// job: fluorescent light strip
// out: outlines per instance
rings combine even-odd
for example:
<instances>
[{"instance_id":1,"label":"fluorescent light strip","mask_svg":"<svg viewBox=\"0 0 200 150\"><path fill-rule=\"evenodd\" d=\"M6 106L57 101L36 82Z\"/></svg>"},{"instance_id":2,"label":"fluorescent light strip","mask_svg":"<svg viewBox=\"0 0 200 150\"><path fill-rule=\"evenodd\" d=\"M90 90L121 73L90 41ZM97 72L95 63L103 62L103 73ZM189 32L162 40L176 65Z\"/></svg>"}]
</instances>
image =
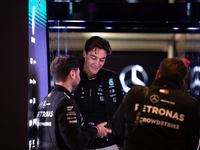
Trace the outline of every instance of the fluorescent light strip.
<instances>
[{"instance_id":1,"label":"fluorescent light strip","mask_svg":"<svg viewBox=\"0 0 200 150\"><path fill-rule=\"evenodd\" d=\"M112 27L105 27L105 29L112 29Z\"/></svg>"},{"instance_id":2,"label":"fluorescent light strip","mask_svg":"<svg viewBox=\"0 0 200 150\"><path fill-rule=\"evenodd\" d=\"M61 20L63 21L57 20L59 21L52 20L48 20L48 22L76 22L74 23L81 22L87 22L84 20Z\"/></svg>"},{"instance_id":3,"label":"fluorescent light strip","mask_svg":"<svg viewBox=\"0 0 200 150\"><path fill-rule=\"evenodd\" d=\"M99 21L102 23L117 23L117 21Z\"/></svg>"},{"instance_id":4,"label":"fluorescent light strip","mask_svg":"<svg viewBox=\"0 0 200 150\"><path fill-rule=\"evenodd\" d=\"M185 29L189 30L200 30L200 28L196 27L189 27ZM181 28L177 27L173 27L173 30L179 30Z\"/></svg>"},{"instance_id":5,"label":"fluorescent light strip","mask_svg":"<svg viewBox=\"0 0 200 150\"><path fill-rule=\"evenodd\" d=\"M188 27L187 30L200 30L200 28L194 27Z\"/></svg>"},{"instance_id":6,"label":"fluorescent light strip","mask_svg":"<svg viewBox=\"0 0 200 150\"><path fill-rule=\"evenodd\" d=\"M64 22L87 22L84 20L63 20L65 21L61 21Z\"/></svg>"},{"instance_id":7,"label":"fluorescent light strip","mask_svg":"<svg viewBox=\"0 0 200 150\"><path fill-rule=\"evenodd\" d=\"M173 30L179 30L179 28L177 27L173 27Z\"/></svg>"},{"instance_id":8,"label":"fluorescent light strip","mask_svg":"<svg viewBox=\"0 0 200 150\"><path fill-rule=\"evenodd\" d=\"M49 29L86 29L86 27L82 26L53 26L51 27L50 25Z\"/></svg>"}]
</instances>

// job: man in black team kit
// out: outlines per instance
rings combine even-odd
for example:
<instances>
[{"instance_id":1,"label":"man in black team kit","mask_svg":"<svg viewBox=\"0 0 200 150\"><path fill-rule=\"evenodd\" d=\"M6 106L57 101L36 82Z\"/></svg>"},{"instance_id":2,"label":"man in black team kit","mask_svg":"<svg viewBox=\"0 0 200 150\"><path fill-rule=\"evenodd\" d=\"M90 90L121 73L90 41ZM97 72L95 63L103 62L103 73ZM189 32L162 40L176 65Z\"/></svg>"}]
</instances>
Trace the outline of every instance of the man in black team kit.
<instances>
[{"instance_id":1,"label":"man in black team kit","mask_svg":"<svg viewBox=\"0 0 200 150\"><path fill-rule=\"evenodd\" d=\"M97 137L101 138L112 132L110 129L105 128L106 122L98 124L93 127L84 127L83 119L79 111L75 102L71 97L71 92L75 90L75 89L79 83L80 79L80 75L79 64L78 60L73 57L68 55L63 55L65 56L60 56L55 58L51 65L51 73L54 78L55 82L54 88L44 99L40 104L38 108L37 119L38 117L38 150L78 150L82 149L86 147L94 141Z\"/></svg>"},{"instance_id":2,"label":"man in black team kit","mask_svg":"<svg viewBox=\"0 0 200 150\"><path fill-rule=\"evenodd\" d=\"M181 87L185 83L183 82L188 72L188 68L183 61L177 58L165 58L161 63L158 70L156 75L156 79L153 83L149 88L140 86L133 86L129 91L125 97L121 105L116 113L113 118L114 126L116 130L119 134L125 135L124 150L196 150L197 148L199 137L199 106L197 99L196 99L188 94L181 91ZM147 95L145 98L145 94Z\"/></svg>"},{"instance_id":3,"label":"man in black team kit","mask_svg":"<svg viewBox=\"0 0 200 150\"><path fill-rule=\"evenodd\" d=\"M101 122L108 122L108 127L112 129L112 123L111 119L114 113L115 113L123 98L124 94L119 78L117 74L109 70L102 68L105 62L107 55L112 53L110 45L108 41L98 36L94 36L87 40L85 44L85 48L83 51L83 55L84 59L81 62L80 72L81 80L79 85L77 89L74 94L76 102L83 116L85 123L86 123L92 126L97 124ZM122 146L123 142L123 138L118 136L113 130L112 134L108 134L108 137L105 137L104 140L97 138L91 145L86 148L90 149L118 149L118 146Z\"/></svg>"}]
</instances>

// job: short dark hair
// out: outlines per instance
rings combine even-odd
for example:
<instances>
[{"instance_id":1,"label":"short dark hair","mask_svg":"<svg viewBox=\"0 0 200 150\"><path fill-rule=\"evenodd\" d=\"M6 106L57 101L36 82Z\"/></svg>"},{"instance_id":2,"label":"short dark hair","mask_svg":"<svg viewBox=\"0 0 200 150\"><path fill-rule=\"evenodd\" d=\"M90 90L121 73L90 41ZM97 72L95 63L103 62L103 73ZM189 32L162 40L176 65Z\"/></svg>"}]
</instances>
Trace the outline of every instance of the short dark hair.
<instances>
[{"instance_id":1,"label":"short dark hair","mask_svg":"<svg viewBox=\"0 0 200 150\"><path fill-rule=\"evenodd\" d=\"M51 66L51 73L55 81L56 82L60 82L60 81L64 82L66 81L70 71L72 70L77 71L77 70L79 67L79 62L75 57L68 55L61 55L57 57L52 61Z\"/></svg>"},{"instance_id":2,"label":"short dark hair","mask_svg":"<svg viewBox=\"0 0 200 150\"><path fill-rule=\"evenodd\" d=\"M110 45L108 41L98 36L92 36L91 38L86 41L85 46L85 50L87 54L88 52L93 50L95 48L103 49L108 53L106 54L111 54L112 52L112 50Z\"/></svg>"},{"instance_id":3,"label":"short dark hair","mask_svg":"<svg viewBox=\"0 0 200 150\"><path fill-rule=\"evenodd\" d=\"M160 76L167 75L172 77L177 80L180 85L184 80L188 73L188 69L186 65L182 60L175 57L176 58L166 58L161 62L159 67L160 75Z\"/></svg>"}]
</instances>

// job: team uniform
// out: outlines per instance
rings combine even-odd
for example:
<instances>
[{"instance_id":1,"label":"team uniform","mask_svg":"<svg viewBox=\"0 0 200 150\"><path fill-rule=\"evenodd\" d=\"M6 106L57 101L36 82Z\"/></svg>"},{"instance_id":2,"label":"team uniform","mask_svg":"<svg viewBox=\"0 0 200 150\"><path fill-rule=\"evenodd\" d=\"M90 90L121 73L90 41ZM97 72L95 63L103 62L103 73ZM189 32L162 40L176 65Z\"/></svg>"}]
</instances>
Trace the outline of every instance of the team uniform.
<instances>
[{"instance_id":1,"label":"team uniform","mask_svg":"<svg viewBox=\"0 0 200 150\"><path fill-rule=\"evenodd\" d=\"M124 96L124 92L123 92L121 84L117 75L117 74L111 71L104 69L105 68L100 69L96 77L94 78L89 78L83 70L83 68L80 68L81 72L80 74L81 80L77 89L74 94L74 98L84 119L85 123L91 125L95 125L102 122L107 122L112 119L112 117L116 111L122 100ZM122 146L123 142L123 138L121 137L116 136L114 130L113 133L108 135L110 140L106 142L102 139L98 138L88 147L88 149L92 149L105 147L110 146L116 144L118 144L118 146ZM118 141L118 143L115 142Z\"/></svg>"},{"instance_id":2,"label":"team uniform","mask_svg":"<svg viewBox=\"0 0 200 150\"><path fill-rule=\"evenodd\" d=\"M149 92L146 100L143 107L139 121L138 126L134 132L133 131L134 122L136 118L136 115L141 104L140 94L143 87L133 86L126 96L121 105L116 113L113 118L114 126L116 130L119 134L125 134L124 150L177 150L196 150L198 144L199 136L199 131L198 127L199 123L199 115L198 100L182 92L177 81L167 76L163 76L156 80L154 82L149 88Z\"/></svg>"},{"instance_id":3,"label":"team uniform","mask_svg":"<svg viewBox=\"0 0 200 150\"><path fill-rule=\"evenodd\" d=\"M55 84L54 88L50 94L48 94L40 104L38 108L37 119L38 117L38 142L39 150L79 150L84 148L91 143L92 143L97 136L98 131L95 127L85 128L84 125L83 119L79 111L75 102L71 97L71 93L65 88Z\"/></svg>"}]
</instances>

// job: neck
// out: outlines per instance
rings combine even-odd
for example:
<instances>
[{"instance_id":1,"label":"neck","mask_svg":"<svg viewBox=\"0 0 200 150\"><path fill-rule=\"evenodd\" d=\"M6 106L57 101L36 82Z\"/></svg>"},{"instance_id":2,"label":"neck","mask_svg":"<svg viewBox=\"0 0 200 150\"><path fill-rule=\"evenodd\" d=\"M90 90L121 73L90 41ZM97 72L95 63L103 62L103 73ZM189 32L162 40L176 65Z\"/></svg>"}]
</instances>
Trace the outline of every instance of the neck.
<instances>
[{"instance_id":1,"label":"neck","mask_svg":"<svg viewBox=\"0 0 200 150\"><path fill-rule=\"evenodd\" d=\"M90 74L87 70L85 66L83 66L83 70L88 77L91 78L96 77L96 75Z\"/></svg>"},{"instance_id":2,"label":"neck","mask_svg":"<svg viewBox=\"0 0 200 150\"><path fill-rule=\"evenodd\" d=\"M55 84L62 86L67 89L70 93L72 92L72 88L68 83L70 82L56 82Z\"/></svg>"}]
</instances>

